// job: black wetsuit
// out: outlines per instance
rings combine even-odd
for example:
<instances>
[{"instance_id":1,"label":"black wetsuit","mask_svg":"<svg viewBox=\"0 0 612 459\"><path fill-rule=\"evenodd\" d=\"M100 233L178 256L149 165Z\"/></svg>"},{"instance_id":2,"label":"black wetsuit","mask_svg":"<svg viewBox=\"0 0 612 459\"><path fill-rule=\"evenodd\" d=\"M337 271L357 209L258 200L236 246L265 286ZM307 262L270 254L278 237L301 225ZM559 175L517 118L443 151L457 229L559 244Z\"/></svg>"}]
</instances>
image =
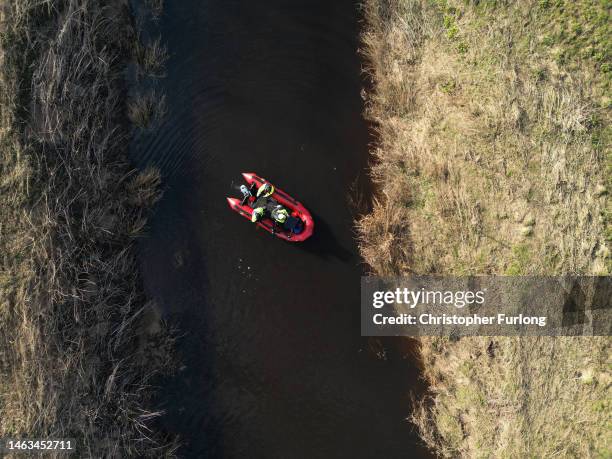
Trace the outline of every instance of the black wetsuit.
<instances>
[{"instance_id":1,"label":"black wetsuit","mask_svg":"<svg viewBox=\"0 0 612 459\"><path fill-rule=\"evenodd\" d=\"M256 208L262 207L265 209L266 215L269 215L273 209L277 206L278 206L278 201L270 197L259 197L261 198L257 198L252 207L255 209Z\"/></svg>"}]
</instances>

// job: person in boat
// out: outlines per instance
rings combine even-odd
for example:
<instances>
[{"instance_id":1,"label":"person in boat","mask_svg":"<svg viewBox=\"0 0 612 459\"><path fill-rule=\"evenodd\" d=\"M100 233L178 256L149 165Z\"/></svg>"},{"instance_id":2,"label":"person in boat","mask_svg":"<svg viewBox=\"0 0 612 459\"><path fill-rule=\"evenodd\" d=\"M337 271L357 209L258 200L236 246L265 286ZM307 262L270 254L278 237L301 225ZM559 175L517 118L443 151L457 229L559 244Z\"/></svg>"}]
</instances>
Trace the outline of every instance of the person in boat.
<instances>
[{"instance_id":1,"label":"person in boat","mask_svg":"<svg viewBox=\"0 0 612 459\"><path fill-rule=\"evenodd\" d=\"M289 214L287 210L283 207L281 205L277 205L273 210L272 208L271 215L272 219L275 223L283 226L289 217Z\"/></svg>"},{"instance_id":2,"label":"person in boat","mask_svg":"<svg viewBox=\"0 0 612 459\"><path fill-rule=\"evenodd\" d=\"M256 193L256 199L252 206L253 210L251 220L254 223L264 218L266 214L271 212L275 206L273 205L277 202L270 197L274 192L274 188L271 184L265 183L259 187ZM253 190L253 187L250 189Z\"/></svg>"},{"instance_id":3,"label":"person in boat","mask_svg":"<svg viewBox=\"0 0 612 459\"><path fill-rule=\"evenodd\" d=\"M253 205L253 210L251 220L254 223L264 218L266 214L269 214L275 225L283 225L289 217L288 211L275 200L271 197L274 192L274 188L272 184L265 183L258 188L256 195L257 199Z\"/></svg>"},{"instance_id":4,"label":"person in boat","mask_svg":"<svg viewBox=\"0 0 612 459\"><path fill-rule=\"evenodd\" d=\"M271 197L275 190L274 186L269 183L263 183L258 189L256 195L257 198L267 198Z\"/></svg>"}]
</instances>

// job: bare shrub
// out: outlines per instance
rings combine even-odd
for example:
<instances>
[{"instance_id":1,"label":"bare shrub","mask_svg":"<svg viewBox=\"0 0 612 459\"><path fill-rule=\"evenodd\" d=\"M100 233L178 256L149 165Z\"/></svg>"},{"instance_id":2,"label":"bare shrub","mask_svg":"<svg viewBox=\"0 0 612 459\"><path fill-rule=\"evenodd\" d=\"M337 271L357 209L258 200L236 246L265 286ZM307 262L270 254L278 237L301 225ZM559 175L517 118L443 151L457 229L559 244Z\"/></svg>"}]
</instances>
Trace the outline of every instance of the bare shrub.
<instances>
[{"instance_id":1,"label":"bare shrub","mask_svg":"<svg viewBox=\"0 0 612 459\"><path fill-rule=\"evenodd\" d=\"M160 94L154 90L149 92L137 94L128 101L128 116L132 124L142 129L148 129L154 126L162 120L166 113L166 101L165 94Z\"/></svg>"}]
</instances>

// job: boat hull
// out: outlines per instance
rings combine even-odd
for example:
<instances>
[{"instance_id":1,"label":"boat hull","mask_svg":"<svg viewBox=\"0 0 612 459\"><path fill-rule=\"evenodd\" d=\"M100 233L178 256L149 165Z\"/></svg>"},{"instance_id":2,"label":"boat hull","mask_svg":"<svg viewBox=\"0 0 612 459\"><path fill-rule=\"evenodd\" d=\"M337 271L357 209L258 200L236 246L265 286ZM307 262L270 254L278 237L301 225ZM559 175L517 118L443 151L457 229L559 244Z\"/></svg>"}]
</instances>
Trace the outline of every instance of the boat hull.
<instances>
[{"instance_id":1,"label":"boat hull","mask_svg":"<svg viewBox=\"0 0 612 459\"><path fill-rule=\"evenodd\" d=\"M312 236L314 229L314 222L310 213L301 203L284 191L274 186L274 192L271 197L288 210L293 217L298 218L302 221L303 227L302 231L297 234L283 230L277 230L273 232L274 224L268 216L255 224L279 238L291 242L301 242ZM241 199L228 197L227 200L231 209L250 221L251 219L253 210L250 205L250 201L243 204ZM242 176L249 186L255 183L255 189L266 183L271 183L265 179L258 176L254 173L243 173Z\"/></svg>"}]
</instances>

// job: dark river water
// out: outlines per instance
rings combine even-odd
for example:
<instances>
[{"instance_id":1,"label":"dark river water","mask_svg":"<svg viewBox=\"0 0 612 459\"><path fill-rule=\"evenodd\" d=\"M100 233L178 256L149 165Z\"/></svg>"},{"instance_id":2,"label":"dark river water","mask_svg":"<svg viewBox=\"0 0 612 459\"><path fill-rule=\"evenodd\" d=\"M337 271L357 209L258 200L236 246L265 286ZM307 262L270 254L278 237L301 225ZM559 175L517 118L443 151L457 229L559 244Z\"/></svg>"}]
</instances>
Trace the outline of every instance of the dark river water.
<instances>
[{"instance_id":1,"label":"dark river water","mask_svg":"<svg viewBox=\"0 0 612 459\"><path fill-rule=\"evenodd\" d=\"M417 385L417 371L396 341L376 342L360 337L359 305L361 265L354 241L353 216L347 198L354 183L365 182L370 138L360 95L363 79L358 53L359 10L352 1L256 0L167 0L159 29L171 55L162 85L168 101L168 116L160 127L137 141L131 151L137 165L155 164L162 170L165 193L152 218L148 237L141 242L141 255L146 287L162 308L165 317L182 330L177 352L185 367L161 387L161 404L166 411L160 427L183 438L181 457L259 458L420 457L423 453L408 422L410 393ZM313 238L302 244L288 244L271 236L229 210L225 197L234 195L242 171L256 172L292 194L312 211L317 226Z\"/></svg>"}]
</instances>

